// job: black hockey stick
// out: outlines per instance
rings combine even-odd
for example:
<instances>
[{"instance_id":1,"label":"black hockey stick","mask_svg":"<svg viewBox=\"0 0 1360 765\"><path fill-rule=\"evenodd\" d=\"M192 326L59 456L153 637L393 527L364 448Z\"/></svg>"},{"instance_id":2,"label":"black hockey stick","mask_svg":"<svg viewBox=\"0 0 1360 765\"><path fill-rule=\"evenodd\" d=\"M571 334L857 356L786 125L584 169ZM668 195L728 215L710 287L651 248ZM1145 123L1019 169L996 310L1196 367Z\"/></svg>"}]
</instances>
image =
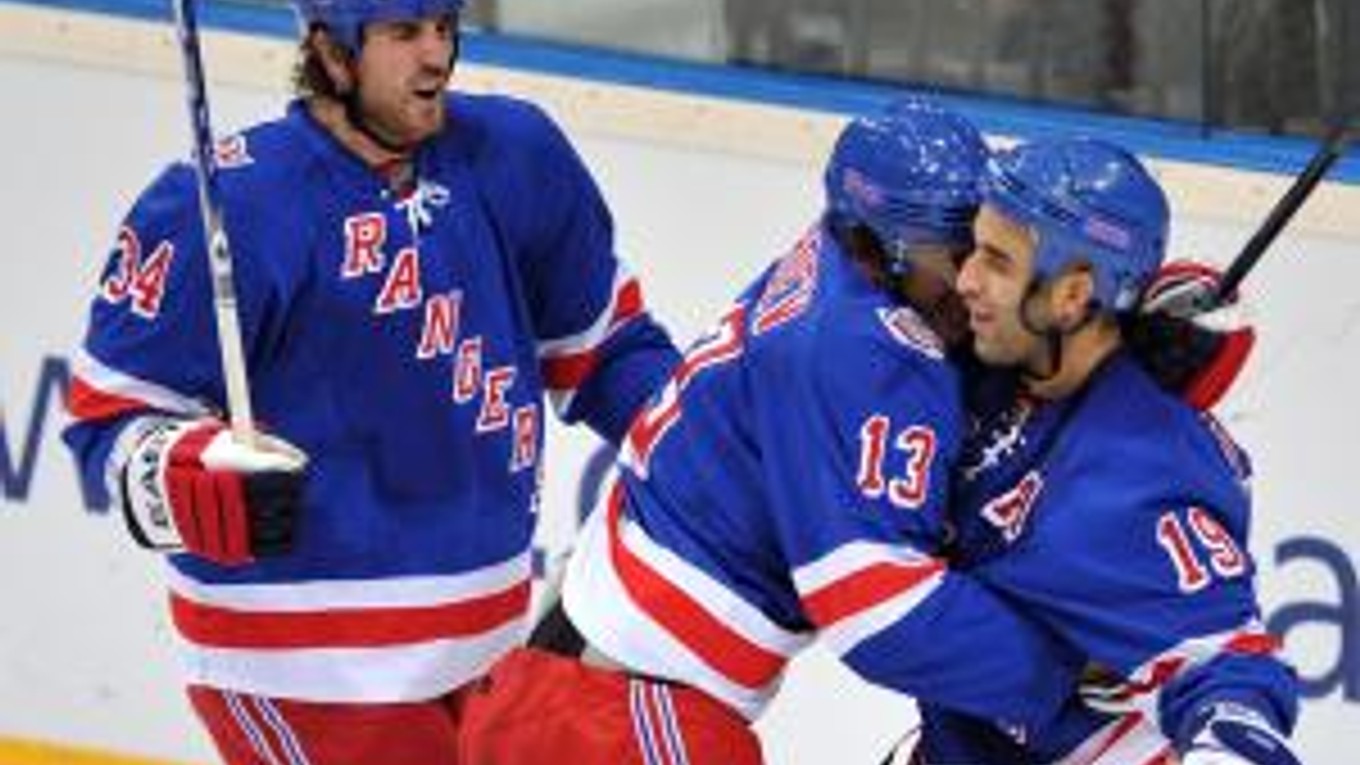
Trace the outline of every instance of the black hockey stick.
<instances>
[{"instance_id":1,"label":"black hockey stick","mask_svg":"<svg viewBox=\"0 0 1360 765\"><path fill-rule=\"evenodd\" d=\"M921 727L918 722L900 736L879 765L909 765L916 760L916 748L920 741Z\"/></svg>"},{"instance_id":2,"label":"black hockey stick","mask_svg":"<svg viewBox=\"0 0 1360 765\"><path fill-rule=\"evenodd\" d=\"M1344 154L1348 129L1347 120L1337 120L1329 130L1308 164L1274 206L1258 228L1226 270L1215 291L1211 293L1199 308L1201 312L1208 312L1225 304L1320 183L1334 164Z\"/></svg>"},{"instance_id":3,"label":"black hockey stick","mask_svg":"<svg viewBox=\"0 0 1360 765\"><path fill-rule=\"evenodd\" d=\"M213 302L226 391L227 406L233 435L240 444L253 445L256 438L245 365L233 273L232 255L223 225L222 206L218 187L217 168L200 47L195 0L172 0L184 69L188 110L192 134L200 211L209 260Z\"/></svg>"}]
</instances>

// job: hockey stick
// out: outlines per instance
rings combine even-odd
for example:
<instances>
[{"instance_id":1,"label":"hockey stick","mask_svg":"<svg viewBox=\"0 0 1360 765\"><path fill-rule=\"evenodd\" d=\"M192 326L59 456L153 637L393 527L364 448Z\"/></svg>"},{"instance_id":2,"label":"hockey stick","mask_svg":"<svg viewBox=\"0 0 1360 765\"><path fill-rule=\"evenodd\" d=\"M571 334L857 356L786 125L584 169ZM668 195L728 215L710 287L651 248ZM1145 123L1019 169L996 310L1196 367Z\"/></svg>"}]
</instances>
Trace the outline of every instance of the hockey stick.
<instances>
[{"instance_id":1,"label":"hockey stick","mask_svg":"<svg viewBox=\"0 0 1360 765\"><path fill-rule=\"evenodd\" d=\"M212 296L226 391L226 400L232 433L239 444L254 446L255 431L245 366L233 271L232 256L224 227L214 148L199 39L195 0L172 0L184 70L188 111L193 139L200 212L209 260Z\"/></svg>"},{"instance_id":2,"label":"hockey stick","mask_svg":"<svg viewBox=\"0 0 1360 765\"><path fill-rule=\"evenodd\" d=\"M915 760L916 748L920 742L921 730L919 722L901 735L879 765L911 765Z\"/></svg>"},{"instance_id":3,"label":"hockey stick","mask_svg":"<svg viewBox=\"0 0 1360 765\"><path fill-rule=\"evenodd\" d=\"M1201 313L1211 311L1227 303L1241 283L1256 265L1273 242L1315 190L1332 166L1344 153L1347 134L1347 120L1337 120L1329 130L1308 164L1274 206L1244 247L1227 268L1215 291L1209 294L1199 307Z\"/></svg>"}]
</instances>

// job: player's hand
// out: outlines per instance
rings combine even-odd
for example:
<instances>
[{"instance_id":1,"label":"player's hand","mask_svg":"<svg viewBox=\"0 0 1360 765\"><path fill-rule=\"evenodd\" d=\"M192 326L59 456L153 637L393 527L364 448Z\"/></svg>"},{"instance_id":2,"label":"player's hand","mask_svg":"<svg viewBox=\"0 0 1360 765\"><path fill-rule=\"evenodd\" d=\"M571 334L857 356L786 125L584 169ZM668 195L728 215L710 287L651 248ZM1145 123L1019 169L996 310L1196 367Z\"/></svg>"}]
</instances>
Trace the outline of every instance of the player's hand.
<instances>
[{"instance_id":1,"label":"player's hand","mask_svg":"<svg viewBox=\"0 0 1360 765\"><path fill-rule=\"evenodd\" d=\"M1300 761L1291 751L1285 738L1259 713L1245 706L1221 701L1203 712L1194 734L1186 744L1178 746L1181 765L1300 765Z\"/></svg>"},{"instance_id":2,"label":"player's hand","mask_svg":"<svg viewBox=\"0 0 1360 765\"><path fill-rule=\"evenodd\" d=\"M1094 662L1089 662L1083 669L1078 682L1078 695L1085 707L1107 715L1122 717L1136 714L1146 720L1157 721L1161 690L1157 684L1125 677L1105 666Z\"/></svg>"},{"instance_id":3,"label":"player's hand","mask_svg":"<svg viewBox=\"0 0 1360 765\"><path fill-rule=\"evenodd\" d=\"M282 439L258 433L254 447L238 443L222 422L212 419L190 421L167 419L134 424L141 431L121 474L123 507L134 536L143 546L166 551L184 550L223 565L241 565L257 558L289 552L301 503L307 456Z\"/></svg>"},{"instance_id":4,"label":"player's hand","mask_svg":"<svg viewBox=\"0 0 1360 765\"><path fill-rule=\"evenodd\" d=\"M1227 393L1245 365L1255 342L1255 331L1236 311L1237 296L1233 295L1223 306L1207 312L1202 309L1217 289L1222 274L1212 266L1192 261L1172 261L1163 266L1145 291L1138 311L1125 323L1126 337L1133 354L1161 387L1179 396L1199 410L1209 410Z\"/></svg>"},{"instance_id":5,"label":"player's hand","mask_svg":"<svg viewBox=\"0 0 1360 765\"><path fill-rule=\"evenodd\" d=\"M1134 712L1145 711L1139 701L1137 691L1128 680L1103 665L1089 661L1080 674L1078 685L1078 695L1086 706L1097 711L1112 715L1122 715Z\"/></svg>"}]
</instances>

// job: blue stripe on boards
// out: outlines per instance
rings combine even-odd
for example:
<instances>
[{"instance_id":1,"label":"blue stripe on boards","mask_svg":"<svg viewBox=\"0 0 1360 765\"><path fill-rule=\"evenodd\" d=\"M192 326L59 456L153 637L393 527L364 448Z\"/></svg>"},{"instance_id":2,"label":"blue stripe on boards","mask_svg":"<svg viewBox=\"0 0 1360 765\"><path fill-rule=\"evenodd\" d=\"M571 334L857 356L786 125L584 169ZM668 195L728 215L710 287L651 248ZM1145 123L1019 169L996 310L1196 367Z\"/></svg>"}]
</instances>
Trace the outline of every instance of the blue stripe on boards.
<instances>
[{"instance_id":1,"label":"blue stripe on boards","mask_svg":"<svg viewBox=\"0 0 1360 765\"><path fill-rule=\"evenodd\" d=\"M862 113L903 92L908 88L873 82L668 59L537 40L512 35L474 32L465 37L464 56L473 63L610 83L785 106L843 115ZM1307 138L1256 135L1228 130L1209 130L1197 123L1111 115L1088 110L1040 104L1008 97L950 93L932 93L969 116L987 133L1029 138L1057 133L1094 135L1116 141L1142 154L1181 161L1294 175L1305 166L1319 143ZM231 31L285 38L296 36L296 22L288 5L246 3L239 0L203 0L202 25ZM63 8L171 22L169 0L0 0L0 4ZM1328 175L1331 180L1360 185L1360 158L1353 149Z\"/></svg>"}]
</instances>

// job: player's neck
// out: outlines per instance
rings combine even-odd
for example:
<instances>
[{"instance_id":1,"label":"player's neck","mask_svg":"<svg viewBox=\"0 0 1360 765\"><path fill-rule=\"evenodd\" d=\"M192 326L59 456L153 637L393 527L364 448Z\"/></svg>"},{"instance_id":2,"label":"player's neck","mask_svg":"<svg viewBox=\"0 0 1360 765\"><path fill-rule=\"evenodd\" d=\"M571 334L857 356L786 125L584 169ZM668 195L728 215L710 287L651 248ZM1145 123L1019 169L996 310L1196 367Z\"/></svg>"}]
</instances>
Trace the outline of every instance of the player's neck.
<instances>
[{"instance_id":1,"label":"player's neck","mask_svg":"<svg viewBox=\"0 0 1360 765\"><path fill-rule=\"evenodd\" d=\"M394 176L394 168L400 169L410 164L410 154L381 145L365 132L357 128L350 120L342 103L332 98L316 97L308 101L309 109L314 118L326 128L338 142L386 179Z\"/></svg>"},{"instance_id":2,"label":"player's neck","mask_svg":"<svg viewBox=\"0 0 1360 765\"><path fill-rule=\"evenodd\" d=\"M1041 377L1024 376L1024 386L1027 392L1040 399L1047 400L1058 400L1072 395L1082 388L1102 362L1118 349L1122 341L1118 327L1106 322L1093 321L1062 339L1061 366L1055 373Z\"/></svg>"}]
</instances>

